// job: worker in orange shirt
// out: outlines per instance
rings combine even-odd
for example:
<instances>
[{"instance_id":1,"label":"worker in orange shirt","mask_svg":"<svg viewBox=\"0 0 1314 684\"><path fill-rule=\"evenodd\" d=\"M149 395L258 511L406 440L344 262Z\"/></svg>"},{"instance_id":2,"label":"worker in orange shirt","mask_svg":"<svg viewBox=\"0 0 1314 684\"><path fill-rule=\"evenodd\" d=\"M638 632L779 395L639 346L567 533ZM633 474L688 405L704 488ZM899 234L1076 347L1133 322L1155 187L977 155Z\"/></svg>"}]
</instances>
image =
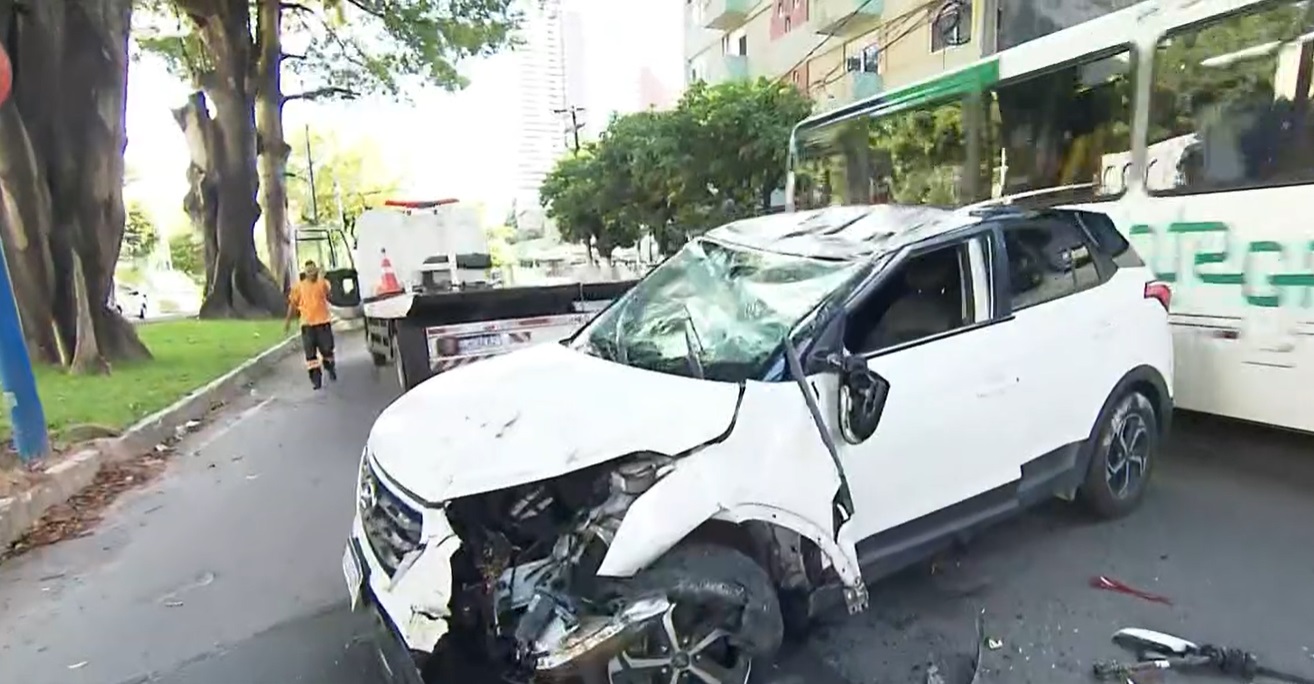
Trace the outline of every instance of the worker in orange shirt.
<instances>
[{"instance_id":1,"label":"worker in orange shirt","mask_svg":"<svg viewBox=\"0 0 1314 684\"><path fill-rule=\"evenodd\" d=\"M287 314L285 321L285 330L290 331L292 319L299 316L302 345L304 350L308 373L314 390L321 389L323 373L327 372L331 381L337 380L334 352L334 341L328 301L329 285L320 275L315 261L306 261L303 276L291 289Z\"/></svg>"}]
</instances>

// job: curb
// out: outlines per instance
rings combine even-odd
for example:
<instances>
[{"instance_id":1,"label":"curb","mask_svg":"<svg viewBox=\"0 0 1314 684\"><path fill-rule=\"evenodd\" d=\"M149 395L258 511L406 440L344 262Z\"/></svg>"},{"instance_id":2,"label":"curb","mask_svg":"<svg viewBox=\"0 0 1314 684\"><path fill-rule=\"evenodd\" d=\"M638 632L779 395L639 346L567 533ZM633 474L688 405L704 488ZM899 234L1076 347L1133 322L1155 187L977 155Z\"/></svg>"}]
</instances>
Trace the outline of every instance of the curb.
<instances>
[{"instance_id":1,"label":"curb","mask_svg":"<svg viewBox=\"0 0 1314 684\"><path fill-rule=\"evenodd\" d=\"M104 463L123 461L144 452L177 435L177 430L189 421L201 419L217 407L230 400L293 350L297 338L293 336L249 359L227 373L185 396L170 406L140 420L118 437L93 441L77 452L47 467L34 487L17 495L0 499L0 555L40 519L51 507L63 503L92 483Z\"/></svg>"}]
</instances>

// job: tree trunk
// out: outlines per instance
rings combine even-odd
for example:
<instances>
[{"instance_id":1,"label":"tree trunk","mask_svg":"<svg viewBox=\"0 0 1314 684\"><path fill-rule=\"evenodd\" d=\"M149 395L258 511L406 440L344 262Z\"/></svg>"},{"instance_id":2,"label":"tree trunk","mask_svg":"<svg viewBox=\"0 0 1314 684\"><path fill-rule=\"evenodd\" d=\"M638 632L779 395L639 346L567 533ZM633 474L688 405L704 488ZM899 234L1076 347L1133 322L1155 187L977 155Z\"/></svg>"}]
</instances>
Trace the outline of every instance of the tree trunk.
<instances>
[{"instance_id":1,"label":"tree trunk","mask_svg":"<svg viewBox=\"0 0 1314 684\"><path fill-rule=\"evenodd\" d=\"M283 94L281 84L281 27L282 9L280 0L260 0L257 18L257 53L255 110L259 160L260 183L269 266L275 281L285 294L292 283L295 255L287 221L288 199L286 188L286 169L290 148L285 141L282 120Z\"/></svg>"},{"instance_id":2,"label":"tree trunk","mask_svg":"<svg viewBox=\"0 0 1314 684\"><path fill-rule=\"evenodd\" d=\"M254 242L254 225L261 212L256 200L258 185L256 159L253 74L253 49L247 0L220 0L208 2L178 0L178 5L192 16L215 70L201 78L201 87L213 102L216 110L206 164L200 166L207 183L212 183L216 207L213 238L206 236L207 251L213 241L212 258L207 257L207 286L200 312L201 318L240 318L282 315L284 298L270 271L259 261Z\"/></svg>"},{"instance_id":3,"label":"tree trunk","mask_svg":"<svg viewBox=\"0 0 1314 684\"><path fill-rule=\"evenodd\" d=\"M218 208L218 184L219 172L215 164L218 135L217 125L208 110L208 101L203 92L195 92L185 106L174 110L174 117L183 131L188 147L191 162L187 171L188 191L184 199L184 209L189 217L193 227L202 236L203 259L205 274L205 293L211 290L217 250Z\"/></svg>"},{"instance_id":4,"label":"tree trunk","mask_svg":"<svg viewBox=\"0 0 1314 684\"><path fill-rule=\"evenodd\" d=\"M0 1L0 33L14 66L14 90L10 101L0 108L0 230L30 353L40 361L67 365L77 372L104 372L112 361L150 358L131 325L107 305L124 230L125 214L123 199L128 34L132 0L41 0L37 2Z\"/></svg>"}]
</instances>

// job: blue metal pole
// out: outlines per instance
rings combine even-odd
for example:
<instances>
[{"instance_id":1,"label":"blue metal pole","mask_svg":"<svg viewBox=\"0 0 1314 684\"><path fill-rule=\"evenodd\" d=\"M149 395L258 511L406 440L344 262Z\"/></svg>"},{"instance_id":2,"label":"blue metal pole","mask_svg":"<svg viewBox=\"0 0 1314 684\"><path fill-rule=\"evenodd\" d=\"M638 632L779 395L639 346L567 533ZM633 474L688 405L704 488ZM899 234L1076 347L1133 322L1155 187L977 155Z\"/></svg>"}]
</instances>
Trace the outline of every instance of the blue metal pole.
<instances>
[{"instance_id":1,"label":"blue metal pole","mask_svg":"<svg viewBox=\"0 0 1314 684\"><path fill-rule=\"evenodd\" d=\"M46 454L48 447L47 426L27 348L5 258L0 246L0 383L3 387L5 404L10 414L14 445L21 459L28 461Z\"/></svg>"},{"instance_id":2,"label":"blue metal pole","mask_svg":"<svg viewBox=\"0 0 1314 684\"><path fill-rule=\"evenodd\" d=\"M14 446L21 460L28 461L45 455L48 450L47 426L27 348L5 256L0 244L0 384L4 391L4 403L10 414ZM4 49L0 47L0 107L8 99L12 77L11 63Z\"/></svg>"}]
</instances>

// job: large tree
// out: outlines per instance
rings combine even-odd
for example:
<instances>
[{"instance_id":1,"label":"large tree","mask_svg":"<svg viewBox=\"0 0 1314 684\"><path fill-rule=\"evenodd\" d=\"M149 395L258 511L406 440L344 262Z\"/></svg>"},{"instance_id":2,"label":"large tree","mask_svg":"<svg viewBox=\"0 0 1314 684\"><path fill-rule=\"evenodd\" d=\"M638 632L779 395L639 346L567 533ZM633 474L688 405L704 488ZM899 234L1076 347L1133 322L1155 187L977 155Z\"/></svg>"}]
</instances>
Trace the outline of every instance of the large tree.
<instances>
[{"instance_id":1,"label":"large tree","mask_svg":"<svg viewBox=\"0 0 1314 684\"><path fill-rule=\"evenodd\" d=\"M653 235L663 252L670 252L688 238L724 222L770 210L771 194L783 185L790 130L810 112L811 102L791 85L764 80L690 86L674 110L641 112L613 118L599 140L578 154L563 157L541 187L540 200L558 224L564 239L595 244L606 257L614 247L633 245L644 229Z\"/></svg>"},{"instance_id":2,"label":"large tree","mask_svg":"<svg viewBox=\"0 0 1314 684\"><path fill-rule=\"evenodd\" d=\"M112 361L150 357L131 326L106 304L124 232L125 214L123 196L128 36L132 9L132 0L0 0L0 34L14 67L14 95L0 109L0 233L31 355L40 361L67 365L79 372L104 372Z\"/></svg>"},{"instance_id":3,"label":"large tree","mask_svg":"<svg viewBox=\"0 0 1314 684\"><path fill-rule=\"evenodd\" d=\"M201 315L225 316L276 311L292 274L291 241L287 231L287 162L290 151L282 127L282 111L289 101L355 97L368 93L399 97L408 83L426 83L453 90L466 84L455 66L460 59L489 53L509 43L517 20L510 0L312 0L305 2L262 0L153 0L158 13L174 7L185 20L175 35L157 31L141 41L147 49L163 54L179 71L191 77L199 90L187 107L178 111L178 120L188 134L193 160L188 210L206 234L207 288ZM266 242L272 271L259 264L250 231L259 215L264 207ZM304 91L290 94L283 92L284 66L301 81ZM287 54L281 45L289 33L307 45L301 54ZM206 98L214 104L215 116L210 118Z\"/></svg>"}]
</instances>

